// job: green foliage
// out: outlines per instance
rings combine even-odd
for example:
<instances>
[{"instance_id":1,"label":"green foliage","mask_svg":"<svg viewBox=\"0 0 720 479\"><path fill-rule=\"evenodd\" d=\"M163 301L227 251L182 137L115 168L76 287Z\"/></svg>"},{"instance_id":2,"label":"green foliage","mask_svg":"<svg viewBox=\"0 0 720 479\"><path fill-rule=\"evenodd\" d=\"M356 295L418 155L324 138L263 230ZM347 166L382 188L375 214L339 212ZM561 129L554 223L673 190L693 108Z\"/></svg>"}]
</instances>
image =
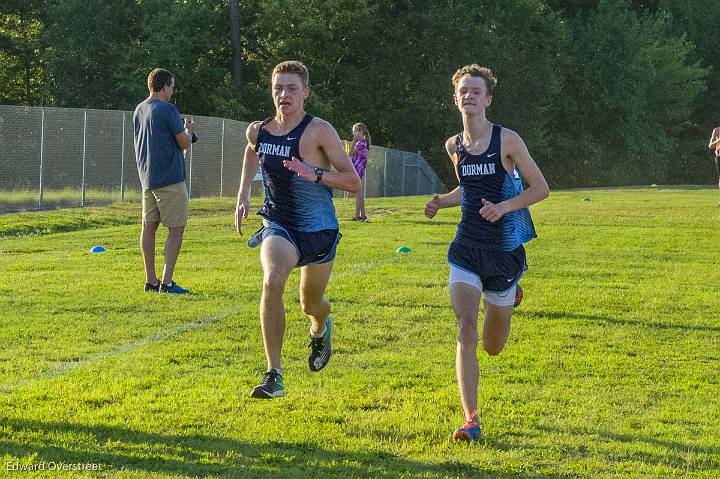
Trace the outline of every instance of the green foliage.
<instances>
[{"instance_id":1,"label":"green foliage","mask_svg":"<svg viewBox=\"0 0 720 479\"><path fill-rule=\"evenodd\" d=\"M509 343L501 354L491 358L480 349L480 413L484 436L478 445L453 444L448 437L462 422L454 370L456 324L448 299L446 251L459 219L459 210L442 210L432 222L421 216L425 198L384 198L367 200L369 223L351 222L353 200L336 200L344 234L327 292L335 315L334 356L326 369L316 374L307 370L308 321L299 308L298 271L293 272L286 287L287 330L283 351L287 397L269 402L247 397L266 365L257 314L262 279L257 250L248 248L232 227L233 199L194 200L175 279L195 292L184 299L143 293L144 274L138 245L139 205L135 203L84 211L84 225L73 210L1 216L2 226L43 225L44 235L1 238L0 313L0 464L100 463L102 473L47 471L27 476L62 478L341 478L345 479L546 478L710 479L720 476L718 341L720 306L713 285L720 283L715 233L720 216L716 190L633 189L556 192L532 209L539 236L527 245L530 268L522 280L526 297L514 315ZM103 243L108 252L91 255L90 246ZM112 217L136 219L133 225L112 221ZM248 232L260 224L257 216L249 218ZM395 253L401 244L413 247L411 253ZM701 287L687 287L694 278L703 278Z\"/></svg>"},{"instance_id":2,"label":"green foliage","mask_svg":"<svg viewBox=\"0 0 720 479\"><path fill-rule=\"evenodd\" d=\"M231 116L232 105L221 106L228 99L227 95L216 97L215 92L219 93L231 83L229 65L231 57L227 9L222 2L210 2L202 0L190 0L182 3L171 0L144 0L140 8L141 29L143 33L140 45L131 51L132 58L131 63L135 66L139 83L143 90L141 98L148 95L144 80L152 69L161 66L173 72L177 76L178 92L174 99L181 111L202 115Z\"/></svg>"},{"instance_id":3,"label":"green foliage","mask_svg":"<svg viewBox=\"0 0 720 479\"><path fill-rule=\"evenodd\" d=\"M98 8L95 3L82 0L56 0L48 9L46 24L48 49L47 58L47 73L57 106L116 109L127 107L122 103L123 79L127 73L129 47L141 32L137 27L137 6L135 0L119 0L110 8Z\"/></svg>"},{"instance_id":4,"label":"green foliage","mask_svg":"<svg viewBox=\"0 0 720 479\"><path fill-rule=\"evenodd\" d=\"M28 1L10 0L0 16L0 102L130 110L147 95L145 81L149 70L162 65L177 74L176 102L183 113L250 120L268 117L273 111L269 93L269 72L280 60L299 59L310 68L312 91L307 110L330 121L346 139L354 122L361 121L369 126L376 144L423 153L449 187L456 182L443 148L444 140L462 128L449 80L455 69L470 62L490 66L500 81L488 117L520 133L553 186L709 182L713 171L706 145L720 99L720 72L714 39L720 20L720 3L708 0L694 2L629 0L504 0L391 1L387 0L246 0L240 2L242 81L238 88L231 76L232 51L227 0L119 0L109 9L79 0Z\"/></svg>"},{"instance_id":5,"label":"green foliage","mask_svg":"<svg viewBox=\"0 0 720 479\"><path fill-rule=\"evenodd\" d=\"M0 104L35 104L48 100L44 78L43 38L44 26L43 20L44 12L44 3L39 0L5 0L3 10L0 11Z\"/></svg>"},{"instance_id":6,"label":"green foliage","mask_svg":"<svg viewBox=\"0 0 720 479\"><path fill-rule=\"evenodd\" d=\"M696 47L690 52L689 61L698 63L709 70L707 78L707 89L700 93L695 100L695 112L684 120L684 125L678 137L677 155L668 172L668 179L676 183L697 183L710 179L714 180L712 161L712 152L708 150L707 145L711 130L720 125L718 110L720 103L720 60L718 56L718 44L715 40L720 22L720 3L712 0L698 0L691 2L683 2L675 0L665 0L660 2L662 10L669 14L672 28L676 36L684 36Z\"/></svg>"},{"instance_id":7,"label":"green foliage","mask_svg":"<svg viewBox=\"0 0 720 479\"><path fill-rule=\"evenodd\" d=\"M692 112L694 99L705 88L704 79L707 72L697 64L689 66L687 58L692 47L682 38L672 37L666 16L638 17L629 7L627 0L602 0L597 9L591 12L585 21L575 23L572 29L572 62L569 72L573 80L566 85L567 98L559 117L555 137L556 162L549 165L550 178L565 174L563 185L578 185L637 184L638 180L650 183L664 183L668 164L675 151L675 136Z\"/></svg>"}]
</instances>

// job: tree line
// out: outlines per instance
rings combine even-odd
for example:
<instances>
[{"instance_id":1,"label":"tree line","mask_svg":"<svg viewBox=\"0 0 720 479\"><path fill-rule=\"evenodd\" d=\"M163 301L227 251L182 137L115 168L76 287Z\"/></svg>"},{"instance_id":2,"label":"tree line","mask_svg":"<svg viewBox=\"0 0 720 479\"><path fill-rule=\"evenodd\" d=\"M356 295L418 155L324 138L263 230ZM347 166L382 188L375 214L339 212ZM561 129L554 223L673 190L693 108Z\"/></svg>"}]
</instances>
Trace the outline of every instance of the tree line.
<instances>
[{"instance_id":1,"label":"tree line","mask_svg":"<svg viewBox=\"0 0 720 479\"><path fill-rule=\"evenodd\" d=\"M298 58L310 68L312 91L307 110L330 121L348 139L353 122L367 123L376 144L422 153L450 188L457 184L442 147L445 139L463 128L452 100L451 73L469 62L489 66L499 79L488 118L520 132L553 187L699 183L713 183L714 169L707 143L711 128L720 125L720 61L715 41L720 23L720 3L716 0L444 0L115 0L110 4L93 0L5 0L0 11L0 104L130 110L147 95L145 80L150 69L161 66L176 74L178 87L175 100L182 113L230 118L247 121L271 116L273 109L269 93L269 74L276 62Z\"/></svg>"}]
</instances>

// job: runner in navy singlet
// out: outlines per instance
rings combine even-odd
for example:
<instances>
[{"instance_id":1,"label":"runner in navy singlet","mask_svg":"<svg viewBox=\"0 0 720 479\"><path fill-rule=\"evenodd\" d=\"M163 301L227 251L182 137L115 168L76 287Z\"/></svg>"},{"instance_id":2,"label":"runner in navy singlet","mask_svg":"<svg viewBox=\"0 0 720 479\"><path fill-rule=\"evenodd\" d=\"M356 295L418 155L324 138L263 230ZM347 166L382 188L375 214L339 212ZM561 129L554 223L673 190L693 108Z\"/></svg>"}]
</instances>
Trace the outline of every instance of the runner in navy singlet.
<instances>
[{"instance_id":1,"label":"runner in navy singlet","mask_svg":"<svg viewBox=\"0 0 720 479\"><path fill-rule=\"evenodd\" d=\"M483 348L489 355L497 355L502 351L508 338L518 282L526 268L524 243L535 237L535 230L527 207L547 197L549 193L547 183L518 133L489 122L484 113L492 101L492 91L497 81L489 69L473 64L461 68L453 75L454 101L462 116L464 131L446 141L445 146L459 181L459 186L446 195L436 195L425 205L425 215L432 219L441 208L461 206L462 218L448 253L450 268L449 286L451 301L459 326L456 357L456 371L465 424L453 432L453 439L476 441L481 437L477 409L479 369L477 356L479 303L484 300ZM529 187L523 191L520 173Z\"/></svg>"},{"instance_id":2,"label":"runner in navy singlet","mask_svg":"<svg viewBox=\"0 0 720 479\"><path fill-rule=\"evenodd\" d=\"M331 272L340 235L332 197L332 187L355 193L362 185L335 129L327 122L304 112L304 102L309 94L309 76L306 67L296 60L277 64L272 73L272 94L276 110L274 117L251 123L246 132L248 143L245 152L241 182L235 214L235 227L242 236L242 222L248 215L250 207L250 187L257 170L261 168L266 199L258 214L263 217L262 228L251 236L248 243L252 248L261 245L260 258L264 275L260 309L260 318L268 368L261 383L252 390L251 397L264 399L284 396L284 388L281 355L285 326L284 289L288 276L295 267L300 267L300 300L303 311L311 320L308 365L311 371L319 371L327 365L332 352L333 319L330 315L331 307L324 294Z\"/></svg>"}]
</instances>

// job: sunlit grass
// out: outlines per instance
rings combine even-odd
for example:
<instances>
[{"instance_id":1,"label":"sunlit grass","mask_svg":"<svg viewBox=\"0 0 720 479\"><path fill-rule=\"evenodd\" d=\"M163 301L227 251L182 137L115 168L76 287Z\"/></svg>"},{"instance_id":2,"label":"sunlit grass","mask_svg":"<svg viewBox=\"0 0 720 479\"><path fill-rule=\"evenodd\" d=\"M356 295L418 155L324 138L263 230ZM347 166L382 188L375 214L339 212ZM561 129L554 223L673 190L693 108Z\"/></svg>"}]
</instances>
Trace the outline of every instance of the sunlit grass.
<instances>
[{"instance_id":1,"label":"sunlit grass","mask_svg":"<svg viewBox=\"0 0 720 479\"><path fill-rule=\"evenodd\" d=\"M526 296L514 317L512 334L504 352L495 358L480 354L482 440L477 445L453 444L448 436L462 421L454 375L455 323L448 301L446 255L460 212L443 210L433 222L422 217L423 198L368 199L370 223L353 223L354 200L336 200L344 234L328 292L336 321L335 354L325 371L310 374L306 364L308 323L298 307L298 275L293 273L286 289L288 324L284 349L286 398L270 401L251 400L247 393L260 379L265 364L258 315L261 275L257 250L249 249L233 229L233 199L192 200L190 222L176 274L177 281L195 292L187 298L142 294L143 276L138 241L140 207L137 203L0 216L0 476L7 464L97 463L106 477L221 477L542 478L671 477L714 478L720 476L719 352L718 193L712 190L634 190L559 191L532 209L539 236L527 245L530 269L523 280ZM44 472L38 477L97 477L98 472ZM104 244L107 253L90 254L90 246ZM258 217L249 218L248 234L259 225ZM396 254L398 246L411 246L412 253Z\"/></svg>"}]
</instances>

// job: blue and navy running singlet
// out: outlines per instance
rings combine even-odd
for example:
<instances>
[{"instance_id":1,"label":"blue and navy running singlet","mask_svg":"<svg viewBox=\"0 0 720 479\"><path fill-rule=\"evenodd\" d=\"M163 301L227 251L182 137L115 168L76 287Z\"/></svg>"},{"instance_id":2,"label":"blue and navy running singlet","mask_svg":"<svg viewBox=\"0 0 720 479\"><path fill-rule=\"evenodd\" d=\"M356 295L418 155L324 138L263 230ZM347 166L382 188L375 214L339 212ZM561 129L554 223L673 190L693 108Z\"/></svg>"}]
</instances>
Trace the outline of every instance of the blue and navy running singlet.
<instances>
[{"instance_id":1,"label":"blue and navy running singlet","mask_svg":"<svg viewBox=\"0 0 720 479\"><path fill-rule=\"evenodd\" d=\"M496 204L519 195L523 191L521 178L516 171L511 174L506 171L502 163L501 152L501 125L493 125L491 140L488 149L480 155L470 154L463 145L463 136L460 132L456 138L456 149L458 158L456 169L460 184L462 218L453 242L476 248L506 251L511 251L536 236L529 210L525 208L508 213L494 223L487 221L478 212L483 207L482 198Z\"/></svg>"},{"instance_id":2,"label":"blue and navy running singlet","mask_svg":"<svg viewBox=\"0 0 720 479\"><path fill-rule=\"evenodd\" d=\"M279 223L288 228L303 232L313 232L328 229L338 229L338 224L332 198L332 188L305 180L283 166L283 160L290 160L294 156L302 160L300 156L299 146L300 138L313 117L307 113L301 123L286 135L278 136L271 134L264 128L272 118L264 120L259 131L255 151L260 160L265 194L264 204L258 214L271 221Z\"/></svg>"}]
</instances>

